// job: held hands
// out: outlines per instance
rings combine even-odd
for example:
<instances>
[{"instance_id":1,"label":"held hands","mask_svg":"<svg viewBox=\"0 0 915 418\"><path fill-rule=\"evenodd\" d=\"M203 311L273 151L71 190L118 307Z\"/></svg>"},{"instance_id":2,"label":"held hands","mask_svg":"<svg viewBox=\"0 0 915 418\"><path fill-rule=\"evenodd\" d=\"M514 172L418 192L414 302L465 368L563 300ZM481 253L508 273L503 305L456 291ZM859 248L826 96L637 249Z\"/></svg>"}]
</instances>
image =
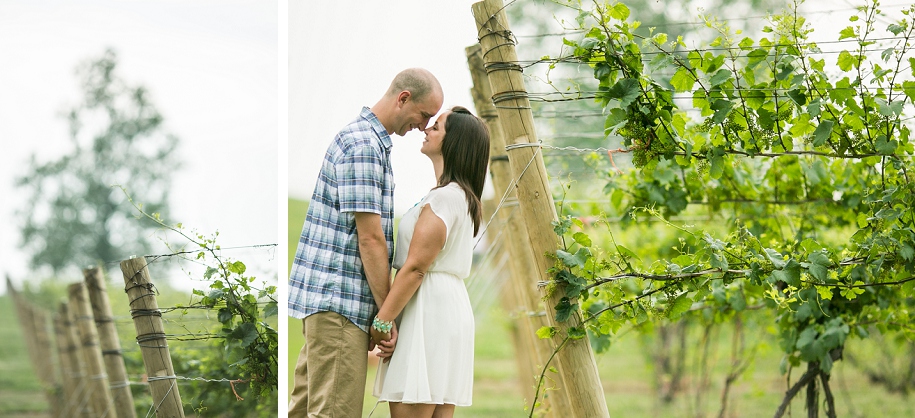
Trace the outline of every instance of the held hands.
<instances>
[{"instance_id":1,"label":"held hands","mask_svg":"<svg viewBox=\"0 0 915 418\"><path fill-rule=\"evenodd\" d=\"M397 340L397 333L396 324L390 321L389 329L386 325L389 325L383 321L379 324L376 317L376 321L370 328L370 337L369 350L373 349L376 344L380 351L381 352L376 355L388 362L395 349Z\"/></svg>"}]
</instances>

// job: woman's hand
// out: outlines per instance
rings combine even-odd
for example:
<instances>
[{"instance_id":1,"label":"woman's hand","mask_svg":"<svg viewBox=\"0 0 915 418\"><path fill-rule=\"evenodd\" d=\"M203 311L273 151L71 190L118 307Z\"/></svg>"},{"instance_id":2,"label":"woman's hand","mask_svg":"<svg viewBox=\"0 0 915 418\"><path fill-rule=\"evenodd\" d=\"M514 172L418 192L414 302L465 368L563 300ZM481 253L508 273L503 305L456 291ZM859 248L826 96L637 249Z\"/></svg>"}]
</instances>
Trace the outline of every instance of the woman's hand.
<instances>
[{"instance_id":1,"label":"woman's hand","mask_svg":"<svg viewBox=\"0 0 915 418\"><path fill-rule=\"evenodd\" d=\"M384 361L389 361L390 357L393 355L396 345L398 333L397 334L396 323L392 328L390 333L381 333L373 328L371 331L373 340L376 338L382 338L379 340L375 340L380 353L375 354L380 358L384 359Z\"/></svg>"}]
</instances>

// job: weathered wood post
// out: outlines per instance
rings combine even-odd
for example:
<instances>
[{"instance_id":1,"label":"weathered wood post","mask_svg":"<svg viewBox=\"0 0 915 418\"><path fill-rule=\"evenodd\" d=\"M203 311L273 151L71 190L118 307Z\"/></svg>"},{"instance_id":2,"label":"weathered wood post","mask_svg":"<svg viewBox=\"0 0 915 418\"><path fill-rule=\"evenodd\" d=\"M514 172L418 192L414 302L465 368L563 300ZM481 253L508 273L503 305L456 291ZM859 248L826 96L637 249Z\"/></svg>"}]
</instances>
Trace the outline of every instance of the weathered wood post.
<instances>
[{"instance_id":1,"label":"weathered wood post","mask_svg":"<svg viewBox=\"0 0 915 418\"><path fill-rule=\"evenodd\" d=\"M498 242L494 241L489 243L487 251L495 254L494 260L508 260L507 264L500 261L497 265L505 267L492 272L497 275L508 276L499 290L500 301L503 309L510 319L508 324L517 367L520 387L524 401L533 399L533 389L531 381L536 365L534 348L529 339L525 318L519 315L526 315L527 310L519 308L524 304L518 297L518 293L514 287L514 272L512 268L508 248L511 244L507 228L502 216L498 216L499 222L492 222L486 230L486 234L491 237L502 236L502 240ZM492 218L498 205L499 196L483 202L483 222Z\"/></svg>"},{"instance_id":2,"label":"weathered wood post","mask_svg":"<svg viewBox=\"0 0 915 418\"><path fill-rule=\"evenodd\" d=\"M52 416L59 416L61 404L60 386L56 377L54 366L54 359L50 336L48 332L48 317L46 311L40 308L30 305L34 326L34 339L36 347L36 355L40 360L36 366L38 370L38 376L44 388L45 394L50 406Z\"/></svg>"},{"instance_id":3,"label":"weathered wood post","mask_svg":"<svg viewBox=\"0 0 915 418\"><path fill-rule=\"evenodd\" d=\"M10 278L6 277L7 290L13 302L19 324L22 331L23 341L25 342L29 358L35 369L36 375L40 374L39 371L40 363L44 360L37 356L37 350L35 336L35 323L32 310L15 289L12 284Z\"/></svg>"},{"instance_id":4,"label":"weathered wood post","mask_svg":"<svg viewBox=\"0 0 915 418\"><path fill-rule=\"evenodd\" d=\"M92 312L98 332L101 350L110 384L110 390L116 413L118 418L132 418L136 417L130 385L127 375L121 348L111 310L105 275L99 267L91 267L83 270L84 277L89 296Z\"/></svg>"},{"instance_id":5,"label":"weathered wood post","mask_svg":"<svg viewBox=\"0 0 915 418\"><path fill-rule=\"evenodd\" d=\"M72 368L68 356L68 351L67 340L65 337L63 325L65 321L65 314L63 313L65 309L65 304L61 304L60 308L53 318L52 323L56 337L55 339L59 362L58 365L61 378L61 386L62 404L59 408L59 412L54 415L55 418L61 418L70 415L70 407L74 402L74 397L73 390L75 386L70 383L70 373Z\"/></svg>"},{"instance_id":6,"label":"weathered wood post","mask_svg":"<svg viewBox=\"0 0 915 418\"><path fill-rule=\"evenodd\" d=\"M544 309L533 278L539 277L531 250L527 244L529 238L520 213L512 215L518 203L514 187L510 191L512 176L511 169L505 149L505 139L497 110L491 101L492 89L484 68L481 47L477 44L465 49L473 85L472 94L475 108L490 130L490 174L497 202L507 194L507 198L497 216L504 228L505 242L510 258L510 279L504 291L511 294L515 304L511 310L518 317L515 323L522 335L516 350L527 352L527 366L518 365L524 397L532 401L534 394L535 377L548 359L554 347L550 340L540 340L534 332L542 326L548 325L545 315L540 314ZM567 392L561 384L556 389L544 394L544 405L551 416L557 416L570 409ZM554 359L556 369L561 370L561 365Z\"/></svg>"},{"instance_id":7,"label":"weathered wood post","mask_svg":"<svg viewBox=\"0 0 915 418\"><path fill-rule=\"evenodd\" d=\"M77 333L70 309L66 303L61 303L58 314L59 318L55 323L59 325L58 338L63 339L62 365L66 366L62 371L63 376L62 383L64 387L65 395L69 400L64 411L66 417L82 417L93 418L93 414L89 400L89 393L85 370L84 362L80 353Z\"/></svg>"},{"instance_id":8,"label":"weathered wood post","mask_svg":"<svg viewBox=\"0 0 915 418\"><path fill-rule=\"evenodd\" d=\"M85 362L87 378L86 382L90 397L91 408L95 417L105 417L112 418L116 416L109 390L109 381L105 368L96 328L85 283L79 282L68 286L69 305L71 309L71 317L74 321L79 335L80 349Z\"/></svg>"},{"instance_id":9,"label":"weathered wood post","mask_svg":"<svg viewBox=\"0 0 915 418\"><path fill-rule=\"evenodd\" d=\"M493 92L492 100L497 109L507 144L511 149L508 154L513 176L516 180L519 205L529 237L528 243L532 251L538 275L534 279L545 282L552 279L545 273L555 262L546 254L553 254L559 247L559 240L551 225L557 216L549 188L548 177L537 142L530 105L514 45L514 38L510 31L502 0L487 0L473 4L472 8L483 53L484 64ZM569 394L572 416L578 418L610 417L607 408L593 353L587 338L569 341L557 356L560 360L562 381ZM577 312L564 322L556 322L554 308L564 293L563 286L557 286L546 301L548 319L559 331L554 339L557 343L567 336L569 327L582 327L581 314Z\"/></svg>"},{"instance_id":10,"label":"weathered wood post","mask_svg":"<svg viewBox=\"0 0 915 418\"><path fill-rule=\"evenodd\" d=\"M6 276L7 291L14 303L17 313L17 318L23 331L23 339L26 343L29 356L35 372L44 389L45 395L51 408L52 415L56 417L60 414L60 399L58 395L59 386L55 375L48 331L47 316L44 310L31 304L20 295L13 286L10 277Z\"/></svg>"},{"instance_id":11,"label":"weathered wood post","mask_svg":"<svg viewBox=\"0 0 915 418\"><path fill-rule=\"evenodd\" d=\"M172 363L154 287L150 279L145 257L138 257L123 261L119 264L124 278L126 292L130 302L130 308L137 335L136 339L142 354L157 418L185 418L177 383L177 378Z\"/></svg>"},{"instance_id":12,"label":"weathered wood post","mask_svg":"<svg viewBox=\"0 0 915 418\"><path fill-rule=\"evenodd\" d=\"M501 305L511 319L509 323L509 333L515 354L515 358L521 391L525 402L533 399L534 392L531 381L536 365L534 348L529 338L525 318L519 315L526 315L527 309L518 309L524 303L518 299L518 293L514 287L514 271L511 267L510 255L507 249L512 244L506 225L500 215L499 222L490 223L486 231L486 237L502 237L501 241L497 241L493 238L488 244L488 252L495 254L494 259L501 260L509 259L508 265L501 269L493 270L494 274L503 275L508 274L509 280L504 281L499 292ZM486 222L493 217L498 205L499 196L483 201L483 221ZM503 265L502 261L498 265Z\"/></svg>"},{"instance_id":13,"label":"weathered wood post","mask_svg":"<svg viewBox=\"0 0 915 418\"><path fill-rule=\"evenodd\" d=\"M7 291L14 305L18 322L23 331L23 336L28 349L30 358L34 356L33 349L33 342L30 332L32 326L32 322L31 318L27 318L27 313L24 309L24 304L20 296L11 283L11 279L7 275L6 280Z\"/></svg>"}]
</instances>

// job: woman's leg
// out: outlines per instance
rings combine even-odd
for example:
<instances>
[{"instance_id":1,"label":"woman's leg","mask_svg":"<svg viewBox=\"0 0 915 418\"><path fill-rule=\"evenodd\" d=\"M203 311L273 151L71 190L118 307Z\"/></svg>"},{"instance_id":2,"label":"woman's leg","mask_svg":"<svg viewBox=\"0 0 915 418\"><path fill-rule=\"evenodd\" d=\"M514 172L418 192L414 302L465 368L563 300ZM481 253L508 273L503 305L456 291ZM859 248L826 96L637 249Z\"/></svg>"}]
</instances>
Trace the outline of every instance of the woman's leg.
<instances>
[{"instance_id":1,"label":"woman's leg","mask_svg":"<svg viewBox=\"0 0 915 418\"><path fill-rule=\"evenodd\" d=\"M433 404L408 404L396 402L390 402L389 407L391 415L391 418L427 418L432 417L437 405Z\"/></svg>"},{"instance_id":2,"label":"woman's leg","mask_svg":"<svg viewBox=\"0 0 915 418\"><path fill-rule=\"evenodd\" d=\"M455 409L455 405L451 404L444 404L442 405L436 405L433 413L432 418L452 418L454 414Z\"/></svg>"}]
</instances>

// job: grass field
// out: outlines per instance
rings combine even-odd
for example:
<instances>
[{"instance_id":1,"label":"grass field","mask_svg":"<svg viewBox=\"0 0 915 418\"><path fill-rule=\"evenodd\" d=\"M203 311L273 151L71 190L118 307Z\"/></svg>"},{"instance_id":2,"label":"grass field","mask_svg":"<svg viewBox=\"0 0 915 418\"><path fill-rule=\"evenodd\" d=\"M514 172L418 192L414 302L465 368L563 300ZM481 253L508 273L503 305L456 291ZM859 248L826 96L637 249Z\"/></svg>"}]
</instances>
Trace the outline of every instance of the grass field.
<instances>
[{"instance_id":1,"label":"grass field","mask_svg":"<svg viewBox=\"0 0 915 418\"><path fill-rule=\"evenodd\" d=\"M595 357L611 417L715 417L719 415L721 393L729 362L730 334L722 330L713 341L708 361L710 366L707 391L697 391L699 371L698 354L687 356L687 376L683 383L684 389L669 405L660 401L652 384L652 371L637 333L631 332L616 338L610 348ZM496 306L478 308L475 356L473 406L457 409L456 417L527 417L526 407L530 401L524 399L508 332L510 319ZM781 359L780 351L765 329L765 324L748 331L747 339L756 349L754 364L732 385L725 417L772 417L787 388L786 377L779 374L778 369ZM837 414L841 417L915 417L915 403L896 395L887 393L881 386L870 384L862 374L841 360L835 364L831 385L836 398ZM289 200L289 260L293 257L307 205L304 201ZM303 343L300 321L291 319L289 323L289 383L292 388L292 372L298 352ZM367 378L364 417L375 403L371 390L374 379L374 369L371 365ZM794 416L805 415L803 397L797 397L790 407ZM695 329L690 334L688 347L698 347L701 330ZM381 404L373 417L389 417L386 405ZM796 380L802 372L795 370L791 377Z\"/></svg>"}]
</instances>

